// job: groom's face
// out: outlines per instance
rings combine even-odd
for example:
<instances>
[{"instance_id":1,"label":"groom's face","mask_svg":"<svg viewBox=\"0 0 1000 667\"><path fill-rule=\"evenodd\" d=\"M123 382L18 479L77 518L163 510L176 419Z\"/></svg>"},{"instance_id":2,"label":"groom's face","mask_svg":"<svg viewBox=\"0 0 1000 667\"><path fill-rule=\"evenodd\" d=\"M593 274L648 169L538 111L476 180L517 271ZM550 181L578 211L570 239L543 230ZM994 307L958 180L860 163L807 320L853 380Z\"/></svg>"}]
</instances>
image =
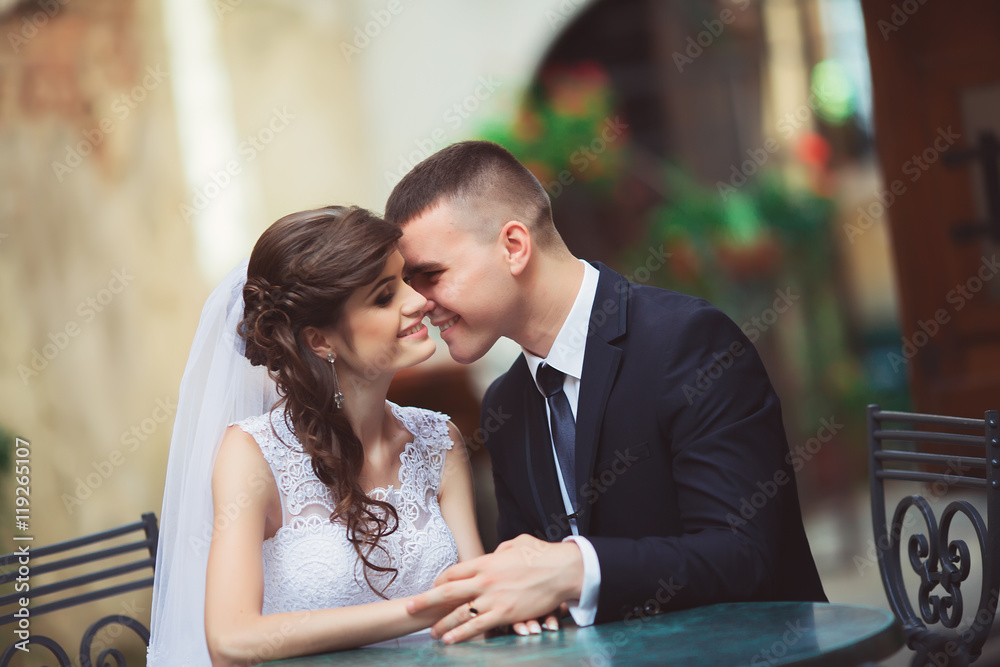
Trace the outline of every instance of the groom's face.
<instances>
[{"instance_id":1,"label":"groom's face","mask_svg":"<svg viewBox=\"0 0 1000 667\"><path fill-rule=\"evenodd\" d=\"M438 327L452 357L462 363L470 363L482 357L505 331L509 321L507 305L512 297L513 289L510 273L503 261L502 250L497 242L491 242L470 231L469 210L447 202L442 202L404 225L400 248L406 263L404 273L413 288L428 300L428 316L432 325Z\"/></svg>"}]
</instances>

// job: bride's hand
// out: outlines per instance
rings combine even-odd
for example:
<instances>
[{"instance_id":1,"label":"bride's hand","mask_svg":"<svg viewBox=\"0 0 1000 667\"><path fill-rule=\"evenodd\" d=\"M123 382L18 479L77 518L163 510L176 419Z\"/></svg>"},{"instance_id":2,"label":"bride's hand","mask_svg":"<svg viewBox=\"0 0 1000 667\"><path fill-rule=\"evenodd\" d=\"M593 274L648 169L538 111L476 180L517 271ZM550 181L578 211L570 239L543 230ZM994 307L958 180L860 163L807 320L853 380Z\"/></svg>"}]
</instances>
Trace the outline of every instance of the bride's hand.
<instances>
[{"instance_id":1,"label":"bride's hand","mask_svg":"<svg viewBox=\"0 0 1000 667\"><path fill-rule=\"evenodd\" d=\"M512 624L512 628L515 633L521 636L526 636L532 634L540 634L543 629L553 631L557 631L560 627L559 618L568 615L568 606L564 601L560 607L549 614L543 619L523 621Z\"/></svg>"}]
</instances>

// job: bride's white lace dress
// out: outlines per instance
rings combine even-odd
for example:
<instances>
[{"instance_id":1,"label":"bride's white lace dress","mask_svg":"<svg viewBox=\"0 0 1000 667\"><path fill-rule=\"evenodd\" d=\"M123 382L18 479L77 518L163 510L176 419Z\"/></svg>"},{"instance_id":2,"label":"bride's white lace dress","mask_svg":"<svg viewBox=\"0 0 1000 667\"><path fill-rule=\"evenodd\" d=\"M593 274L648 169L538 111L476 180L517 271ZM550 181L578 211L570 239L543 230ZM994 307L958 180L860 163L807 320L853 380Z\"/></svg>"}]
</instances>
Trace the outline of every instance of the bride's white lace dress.
<instances>
[{"instance_id":1,"label":"bride's white lace dress","mask_svg":"<svg viewBox=\"0 0 1000 667\"><path fill-rule=\"evenodd\" d=\"M241 421L237 425L255 439L271 469L282 501L282 525L273 537L263 541L263 569L264 581L263 614L348 606L381 601L365 580L363 566L347 536L344 524L329 521L336 504L327 487L316 477L310 460L284 420L283 408ZM413 407L401 407L389 402L392 413L413 436L400 456L399 485L375 489L368 495L375 499L387 501L395 507L399 521L398 530L379 541L384 551L378 549L368 556L373 563L398 568L398 576L387 586L392 574L368 571L369 580L389 598L411 596L429 589L438 575L447 567L457 562L457 546L442 516L437 498L447 453L452 447L446 415Z\"/></svg>"}]
</instances>

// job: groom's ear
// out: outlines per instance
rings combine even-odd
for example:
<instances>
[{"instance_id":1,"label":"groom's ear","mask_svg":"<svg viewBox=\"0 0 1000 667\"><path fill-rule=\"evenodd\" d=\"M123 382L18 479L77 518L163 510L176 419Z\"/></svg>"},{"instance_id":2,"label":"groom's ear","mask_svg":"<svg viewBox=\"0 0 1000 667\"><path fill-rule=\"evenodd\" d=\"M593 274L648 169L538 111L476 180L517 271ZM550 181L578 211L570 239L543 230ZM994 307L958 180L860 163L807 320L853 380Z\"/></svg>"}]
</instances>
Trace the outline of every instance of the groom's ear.
<instances>
[{"instance_id":1,"label":"groom's ear","mask_svg":"<svg viewBox=\"0 0 1000 667\"><path fill-rule=\"evenodd\" d=\"M503 225L500 234L500 241L503 247L505 258L512 274L518 276L523 272L531 257L532 249L532 239L529 231L523 223L517 220L510 220Z\"/></svg>"}]
</instances>

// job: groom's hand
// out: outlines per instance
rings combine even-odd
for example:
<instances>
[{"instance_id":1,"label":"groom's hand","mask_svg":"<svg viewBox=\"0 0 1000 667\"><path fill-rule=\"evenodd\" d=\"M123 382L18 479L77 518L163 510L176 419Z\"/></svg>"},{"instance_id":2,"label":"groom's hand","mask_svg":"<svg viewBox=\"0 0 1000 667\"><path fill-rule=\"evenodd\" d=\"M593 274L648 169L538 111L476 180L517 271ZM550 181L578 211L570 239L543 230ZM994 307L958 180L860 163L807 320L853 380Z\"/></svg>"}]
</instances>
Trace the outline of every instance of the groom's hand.
<instances>
[{"instance_id":1,"label":"groom's hand","mask_svg":"<svg viewBox=\"0 0 1000 667\"><path fill-rule=\"evenodd\" d=\"M449 644L460 642L479 635L492 628L545 616L565 601L579 599L583 576L583 558L575 542L549 543L527 535L500 544L494 553L457 564L445 570L436 580L434 588L416 597L407 604L408 611L413 615L432 607L452 607L453 611L433 626L431 635Z\"/></svg>"}]
</instances>

